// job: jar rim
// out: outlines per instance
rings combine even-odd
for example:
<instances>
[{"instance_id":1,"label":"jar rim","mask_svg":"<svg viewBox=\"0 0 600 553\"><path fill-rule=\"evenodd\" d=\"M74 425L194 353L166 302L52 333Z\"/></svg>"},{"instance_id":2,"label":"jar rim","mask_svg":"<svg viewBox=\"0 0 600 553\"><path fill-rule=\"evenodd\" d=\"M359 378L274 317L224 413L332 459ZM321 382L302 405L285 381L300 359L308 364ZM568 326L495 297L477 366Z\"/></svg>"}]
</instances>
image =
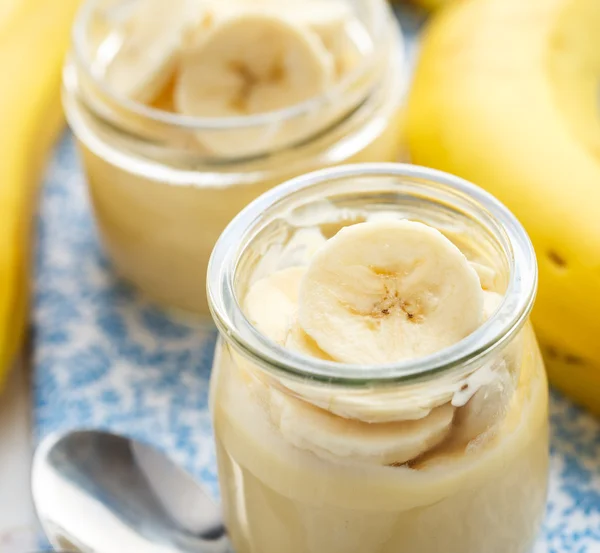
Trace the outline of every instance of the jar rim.
<instances>
[{"instance_id":1,"label":"jar rim","mask_svg":"<svg viewBox=\"0 0 600 553\"><path fill-rule=\"evenodd\" d=\"M234 218L222 234L214 247L208 266L207 291L209 304L214 321L221 332L237 349L257 363L288 375L337 384L361 386L376 383L412 383L470 365L486 357L509 341L526 321L533 306L537 289L537 264L533 246L525 230L515 216L495 197L470 182L445 172L410 164L392 163L362 163L319 170L290 180L270 190L251 203ZM476 330L459 342L427 356L388 364L374 365L347 364L306 357L277 344L264 336L245 316L235 294L234 279L244 240L257 225L268 210L292 195L329 183L356 177L387 177L425 181L440 186L464 198L489 216L490 221L495 223L496 231L502 235L510 269L507 287L502 300L495 313Z\"/></svg>"},{"instance_id":2,"label":"jar rim","mask_svg":"<svg viewBox=\"0 0 600 553\"><path fill-rule=\"evenodd\" d=\"M385 44L389 34L385 32L391 9L384 0L380 2L381 8L375 12L374 28L370 38L373 42L373 48L357 67L337 83L322 94L286 108L258 114L230 117L200 117L173 113L154 108L116 93L92 70L92 61L86 53L86 29L100 0L86 0L79 9L72 30L72 49L74 58L77 65L104 95L121 108L136 116L152 122L188 130L205 131L222 131L257 128L286 122L313 113L353 89L355 83L359 82L372 70L375 60L379 59L381 45ZM403 53L405 46L400 23L394 18L397 23L398 45L400 53L399 59L404 59ZM364 96L366 97L373 91L369 89Z\"/></svg>"}]
</instances>

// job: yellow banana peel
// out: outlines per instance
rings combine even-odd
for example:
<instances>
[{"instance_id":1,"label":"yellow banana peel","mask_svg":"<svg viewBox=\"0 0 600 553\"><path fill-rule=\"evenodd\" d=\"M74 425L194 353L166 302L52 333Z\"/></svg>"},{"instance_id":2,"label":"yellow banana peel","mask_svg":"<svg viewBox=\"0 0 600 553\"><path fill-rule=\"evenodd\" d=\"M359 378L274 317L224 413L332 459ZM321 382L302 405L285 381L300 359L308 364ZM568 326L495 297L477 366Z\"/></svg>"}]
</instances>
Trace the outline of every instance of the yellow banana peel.
<instances>
[{"instance_id":1,"label":"yellow banana peel","mask_svg":"<svg viewBox=\"0 0 600 553\"><path fill-rule=\"evenodd\" d=\"M441 11L426 32L408 105L407 132L413 162L453 172L489 190L509 207L527 228L536 249L540 271L539 291L533 317L552 383L594 412L600 415L600 33L600 1L592 0L466 0Z\"/></svg>"},{"instance_id":2,"label":"yellow banana peel","mask_svg":"<svg viewBox=\"0 0 600 553\"><path fill-rule=\"evenodd\" d=\"M60 95L61 66L70 41L70 28L80 0L3 0L0 12L0 72L2 83L0 90L0 387L4 383L7 372L22 344L26 324L29 286L29 262L38 183L46 156L63 124Z\"/></svg>"}]
</instances>

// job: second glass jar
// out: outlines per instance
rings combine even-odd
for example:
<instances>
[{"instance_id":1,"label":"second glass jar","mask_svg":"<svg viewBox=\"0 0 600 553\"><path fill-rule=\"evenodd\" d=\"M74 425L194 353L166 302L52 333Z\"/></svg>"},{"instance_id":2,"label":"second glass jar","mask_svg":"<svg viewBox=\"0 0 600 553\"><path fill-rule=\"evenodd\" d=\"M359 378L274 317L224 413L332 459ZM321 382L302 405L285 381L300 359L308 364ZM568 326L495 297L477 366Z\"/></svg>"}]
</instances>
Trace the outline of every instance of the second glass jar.
<instances>
[{"instance_id":1,"label":"second glass jar","mask_svg":"<svg viewBox=\"0 0 600 553\"><path fill-rule=\"evenodd\" d=\"M347 162L397 161L401 150L401 108L405 83L401 33L386 0L348 2L354 16L357 45L361 41L362 59L332 89L297 106L270 113L231 118L215 117L194 118L174 112L169 99L159 98L149 105L118 95L97 69L102 60L120 38L114 27L121 4L127 9L127 1L87 0L75 24L73 50L65 66L63 96L67 117L79 143L90 193L102 239L118 271L160 303L187 311L208 314L204 285L208 257L220 233L237 212L256 197L285 180L316 169ZM213 150L199 147L199 137L221 145L237 140L243 147ZM283 129L293 130L287 143L261 140Z\"/></svg>"}]
</instances>

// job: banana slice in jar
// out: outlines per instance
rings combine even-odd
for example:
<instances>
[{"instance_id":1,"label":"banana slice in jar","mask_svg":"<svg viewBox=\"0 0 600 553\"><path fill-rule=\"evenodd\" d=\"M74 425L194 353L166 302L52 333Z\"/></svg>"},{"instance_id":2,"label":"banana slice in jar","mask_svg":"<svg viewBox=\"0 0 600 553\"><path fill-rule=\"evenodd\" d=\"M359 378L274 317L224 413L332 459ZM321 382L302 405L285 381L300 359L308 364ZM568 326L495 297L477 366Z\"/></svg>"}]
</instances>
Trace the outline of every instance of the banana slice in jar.
<instances>
[{"instance_id":1,"label":"banana slice in jar","mask_svg":"<svg viewBox=\"0 0 600 553\"><path fill-rule=\"evenodd\" d=\"M286 18L301 26L309 29L318 35L327 50L332 54L337 75L341 76L347 73L357 65L364 54L372 48L372 39L348 3L343 0L227 0L220 3L216 13L217 17L229 17L241 11L259 11L271 13L279 17Z\"/></svg>"},{"instance_id":2,"label":"banana slice in jar","mask_svg":"<svg viewBox=\"0 0 600 553\"><path fill-rule=\"evenodd\" d=\"M304 355L318 359L322 359L331 361L333 359L319 348L312 338L306 334L302 328L295 321L290 325L285 342L285 347L291 350Z\"/></svg>"},{"instance_id":3,"label":"banana slice in jar","mask_svg":"<svg viewBox=\"0 0 600 553\"><path fill-rule=\"evenodd\" d=\"M310 451L321 458L384 465L400 465L418 457L446 439L451 430L454 413L454 408L448 404L438 407L425 417L417 420L402 421L374 424L352 419L346 419L272 389L270 402L271 414L274 425L278 427L284 439L296 447Z\"/></svg>"},{"instance_id":4,"label":"banana slice in jar","mask_svg":"<svg viewBox=\"0 0 600 553\"><path fill-rule=\"evenodd\" d=\"M474 261L470 261L471 265L478 275L479 277L482 289L488 291L494 291L497 287L498 274L494 269L488 266L478 262Z\"/></svg>"},{"instance_id":5,"label":"banana slice in jar","mask_svg":"<svg viewBox=\"0 0 600 553\"><path fill-rule=\"evenodd\" d=\"M457 443L467 443L487 435L499 422L503 420L509 408L516 386L515 378L509 371L506 363L502 363L490 370L480 369L483 373L483 380L467 403L458 409L455 421L455 430L453 438Z\"/></svg>"},{"instance_id":6,"label":"banana slice in jar","mask_svg":"<svg viewBox=\"0 0 600 553\"><path fill-rule=\"evenodd\" d=\"M342 0L222 0L218 3L213 0L216 18L227 18L242 13L263 13L290 20L301 26L308 28L316 33L321 39L326 47L331 50L335 49L341 37L345 35L345 25L353 18L353 12L348 3Z\"/></svg>"},{"instance_id":7,"label":"banana slice in jar","mask_svg":"<svg viewBox=\"0 0 600 553\"><path fill-rule=\"evenodd\" d=\"M501 304L504 296L496 292L489 290L484 290L483 298L484 297L483 303L484 319L485 321L492 317Z\"/></svg>"},{"instance_id":8,"label":"banana slice in jar","mask_svg":"<svg viewBox=\"0 0 600 553\"><path fill-rule=\"evenodd\" d=\"M303 329L323 351L338 361L356 364L381 364L428 355L456 343L475 330L481 324L483 316L483 294L478 276L462 252L437 230L423 224L404 220L361 223L342 229L313 256L300 287L298 320Z\"/></svg>"},{"instance_id":9,"label":"banana slice in jar","mask_svg":"<svg viewBox=\"0 0 600 553\"><path fill-rule=\"evenodd\" d=\"M288 336L289 329L293 322L297 308L297 301L301 278L305 271L305 267L290 267L276 272L258 281L251 286L244 300L244 310L251 323L266 336L279 344L284 345Z\"/></svg>"},{"instance_id":10,"label":"banana slice in jar","mask_svg":"<svg viewBox=\"0 0 600 553\"><path fill-rule=\"evenodd\" d=\"M352 18L353 14L347 2L332 0L307 0L297 1L277 2L273 4L276 13L281 16L295 21L300 25L305 26L315 32L320 38L327 49L334 54L339 51L341 44L346 35L346 25Z\"/></svg>"},{"instance_id":11,"label":"banana slice in jar","mask_svg":"<svg viewBox=\"0 0 600 553\"><path fill-rule=\"evenodd\" d=\"M139 0L128 12L126 17L116 23L115 30L105 42L104 46L116 45L114 52L105 62L102 76L113 91L120 95L142 102L149 103L156 98L172 77L176 69L185 30L202 18L203 9L201 4L192 0L173 0L169 2L162 0Z\"/></svg>"},{"instance_id":12,"label":"banana slice in jar","mask_svg":"<svg viewBox=\"0 0 600 553\"><path fill-rule=\"evenodd\" d=\"M290 17L294 17L300 24L304 24L318 35L327 49L333 56L337 77L342 77L356 67L360 61L373 47L372 39L365 27L360 21L346 2L333 0L325 1L293 2L294 7L293 11L290 4L281 4L286 6Z\"/></svg>"},{"instance_id":13,"label":"banana slice in jar","mask_svg":"<svg viewBox=\"0 0 600 553\"><path fill-rule=\"evenodd\" d=\"M313 227L306 227L302 228L298 228L283 248L277 268L282 268L294 266L306 266L314 254L326 241L320 229Z\"/></svg>"},{"instance_id":14,"label":"banana slice in jar","mask_svg":"<svg viewBox=\"0 0 600 553\"><path fill-rule=\"evenodd\" d=\"M194 45L186 49L181 60L181 66L175 89L175 107L183 114L202 117L236 117L266 113L293 106L325 92L333 81L333 65L331 56L314 33L285 19L265 13L247 13L221 21ZM206 147L219 154L230 156L252 155L277 145L286 145L300 138L308 129L303 125L291 125L278 121L265 128L210 130L198 134L198 138Z\"/></svg>"}]
</instances>

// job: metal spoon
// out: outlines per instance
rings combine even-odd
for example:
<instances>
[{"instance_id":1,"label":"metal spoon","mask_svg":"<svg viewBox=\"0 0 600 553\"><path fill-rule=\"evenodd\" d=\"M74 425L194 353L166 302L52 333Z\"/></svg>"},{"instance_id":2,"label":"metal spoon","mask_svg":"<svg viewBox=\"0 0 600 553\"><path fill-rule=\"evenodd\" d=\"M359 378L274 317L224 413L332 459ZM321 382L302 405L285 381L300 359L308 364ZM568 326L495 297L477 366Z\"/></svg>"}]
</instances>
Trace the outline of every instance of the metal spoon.
<instances>
[{"instance_id":1,"label":"metal spoon","mask_svg":"<svg viewBox=\"0 0 600 553\"><path fill-rule=\"evenodd\" d=\"M32 491L34 503L42 526L50 542L56 549L94 553L223 553L231 551L219 509L200 485L187 473L151 446L123 437L100 431L84 430L52 435L43 440L35 453L32 471Z\"/></svg>"}]
</instances>

